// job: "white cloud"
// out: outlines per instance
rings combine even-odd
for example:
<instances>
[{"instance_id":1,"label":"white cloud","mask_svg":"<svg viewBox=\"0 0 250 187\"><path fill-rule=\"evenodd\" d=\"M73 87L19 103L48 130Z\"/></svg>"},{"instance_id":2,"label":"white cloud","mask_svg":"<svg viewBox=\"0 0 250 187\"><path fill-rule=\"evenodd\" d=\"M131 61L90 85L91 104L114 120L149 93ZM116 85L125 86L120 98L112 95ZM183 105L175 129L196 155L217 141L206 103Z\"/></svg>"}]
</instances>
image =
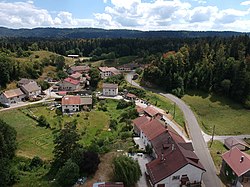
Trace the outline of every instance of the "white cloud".
<instances>
[{"instance_id":1,"label":"white cloud","mask_svg":"<svg viewBox=\"0 0 250 187\"><path fill-rule=\"evenodd\" d=\"M110 29L128 29L151 30L225 30L250 31L250 9L245 11L234 9L227 9L221 10L215 6L207 6L201 5L195 6L182 0L153 0L150 2L146 2L142 0L110 0L110 4L105 7L104 12L97 12L93 14L93 19L84 19L76 18L71 12L63 11L58 12L52 11L50 12L45 9L42 9L35 6L32 0L27 0L29 1L12 3L4 2L0 2L0 26L4 26L14 28L27 27L25 28L44 27L94 27ZM240 3L244 5L250 4L250 0ZM105 4L108 0L102 0ZM200 0L191 0L196 1L199 3Z\"/></svg>"},{"instance_id":2,"label":"white cloud","mask_svg":"<svg viewBox=\"0 0 250 187\"><path fill-rule=\"evenodd\" d=\"M245 6L250 5L250 1L243 1L245 2L242 2L239 4Z\"/></svg>"},{"instance_id":3,"label":"white cloud","mask_svg":"<svg viewBox=\"0 0 250 187\"><path fill-rule=\"evenodd\" d=\"M54 27L52 26L61 27L77 27L88 26L90 27L94 25L93 20L85 19L78 19L73 17L72 13L67 12L63 11L58 13L57 14L54 19L51 14L51 13L44 9L39 8L34 5L33 1L28 1L26 2L16 2L14 3L0 2L0 25L12 28L18 28L23 27L27 28L40 27Z\"/></svg>"}]
</instances>

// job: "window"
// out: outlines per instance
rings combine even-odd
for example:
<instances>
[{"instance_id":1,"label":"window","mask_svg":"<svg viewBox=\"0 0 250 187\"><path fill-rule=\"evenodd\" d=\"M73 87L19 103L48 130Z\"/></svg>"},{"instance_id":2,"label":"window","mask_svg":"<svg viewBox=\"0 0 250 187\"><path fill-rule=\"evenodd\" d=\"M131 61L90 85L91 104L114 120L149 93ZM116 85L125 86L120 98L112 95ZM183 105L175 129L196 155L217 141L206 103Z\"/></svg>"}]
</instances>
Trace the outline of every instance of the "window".
<instances>
[{"instance_id":1,"label":"window","mask_svg":"<svg viewBox=\"0 0 250 187\"><path fill-rule=\"evenodd\" d=\"M165 187L165 184L158 184L157 187Z\"/></svg>"},{"instance_id":2,"label":"window","mask_svg":"<svg viewBox=\"0 0 250 187\"><path fill-rule=\"evenodd\" d=\"M178 174L177 176L173 176L172 179L173 180L179 180L180 178L180 176Z\"/></svg>"}]
</instances>

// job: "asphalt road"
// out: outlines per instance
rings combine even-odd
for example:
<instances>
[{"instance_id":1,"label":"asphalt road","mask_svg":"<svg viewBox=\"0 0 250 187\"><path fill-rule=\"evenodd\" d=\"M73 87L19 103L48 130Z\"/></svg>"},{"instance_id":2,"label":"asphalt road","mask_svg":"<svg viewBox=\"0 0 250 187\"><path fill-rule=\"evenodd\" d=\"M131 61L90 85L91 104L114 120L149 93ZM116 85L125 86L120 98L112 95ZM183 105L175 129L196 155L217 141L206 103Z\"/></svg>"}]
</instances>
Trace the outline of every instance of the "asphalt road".
<instances>
[{"instance_id":1,"label":"asphalt road","mask_svg":"<svg viewBox=\"0 0 250 187\"><path fill-rule=\"evenodd\" d=\"M213 161L210 154L206 143L203 137L200 127L194 114L190 108L180 99L171 94L163 93L159 91L155 90L151 90L165 97L166 97L177 104L177 106L181 109L184 114L185 119L188 126L194 149L195 152L206 170L206 171L203 176L203 181L206 187L218 187L222 186L221 182L217 175L216 174L216 169ZM126 79L128 82L135 86L145 89L148 89L143 87L142 87L136 83L132 80L133 73L132 72L128 74L127 73Z\"/></svg>"}]
</instances>

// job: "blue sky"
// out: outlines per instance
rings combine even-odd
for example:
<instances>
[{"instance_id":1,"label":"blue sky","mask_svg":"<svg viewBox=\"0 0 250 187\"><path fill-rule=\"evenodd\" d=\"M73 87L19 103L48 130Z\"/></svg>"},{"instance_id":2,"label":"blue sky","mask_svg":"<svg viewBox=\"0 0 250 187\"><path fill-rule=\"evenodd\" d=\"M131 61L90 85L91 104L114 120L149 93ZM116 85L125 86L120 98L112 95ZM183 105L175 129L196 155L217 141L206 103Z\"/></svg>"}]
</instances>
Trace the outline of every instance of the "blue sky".
<instances>
[{"instance_id":1,"label":"blue sky","mask_svg":"<svg viewBox=\"0 0 250 187\"><path fill-rule=\"evenodd\" d=\"M0 26L12 28L24 28L47 27L65 27L69 28L82 27L90 27L110 29L125 29L148 30L194 30L203 31L210 30L223 31L228 30L233 31L250 32L250 0L162 0L32 0L8 0L0 1Z\"/></svg>"}]
</instances>

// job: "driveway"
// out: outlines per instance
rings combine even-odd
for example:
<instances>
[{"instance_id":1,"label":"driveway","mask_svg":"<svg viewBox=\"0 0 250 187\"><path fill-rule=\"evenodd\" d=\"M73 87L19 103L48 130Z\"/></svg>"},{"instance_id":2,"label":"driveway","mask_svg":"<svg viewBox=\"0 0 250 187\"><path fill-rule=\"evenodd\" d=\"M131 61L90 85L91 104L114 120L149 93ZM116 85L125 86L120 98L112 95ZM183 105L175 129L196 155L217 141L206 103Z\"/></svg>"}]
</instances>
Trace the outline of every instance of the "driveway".
<instances>
[{"instance_id":1,"label":"driveway","mask_svg":"<svg viewBox=\"0 0 250 187\"><path fill-rule=\"evenodd\" d=\"M136 154L130 157L134 158L132 159L138 160L138 164L139 163L142 175L137 183L137 187L150 187L150 186L146 178L146 164L150 162L151 160L149 156L145 154L141 155L143 156L139 156Z\"/></svg>"},{"instance_id":2,"label":"driveway","mask_svg":"<svg viewBox=\"0 0 250 187\"><path fill-rule=\"evenodd\" d=\"M185 119L189 130L195 152L206 170L206 174L205 172L203 176L203 181L206 187L218 187L222 186L221 182L217 175L216 174L216 169L213 161L210 154L206 143L203 137L202 132L195 116L191 109L180 99L171 94L163 93L160 91L152 89L149 90L152 91L161 95L169 99L177 104L184 114ZM133 85L143 89L149 89L140 86L132 80L132 75L133 77L134 71L126 75L126 80Z\"/></svg>"}]
</instances>

